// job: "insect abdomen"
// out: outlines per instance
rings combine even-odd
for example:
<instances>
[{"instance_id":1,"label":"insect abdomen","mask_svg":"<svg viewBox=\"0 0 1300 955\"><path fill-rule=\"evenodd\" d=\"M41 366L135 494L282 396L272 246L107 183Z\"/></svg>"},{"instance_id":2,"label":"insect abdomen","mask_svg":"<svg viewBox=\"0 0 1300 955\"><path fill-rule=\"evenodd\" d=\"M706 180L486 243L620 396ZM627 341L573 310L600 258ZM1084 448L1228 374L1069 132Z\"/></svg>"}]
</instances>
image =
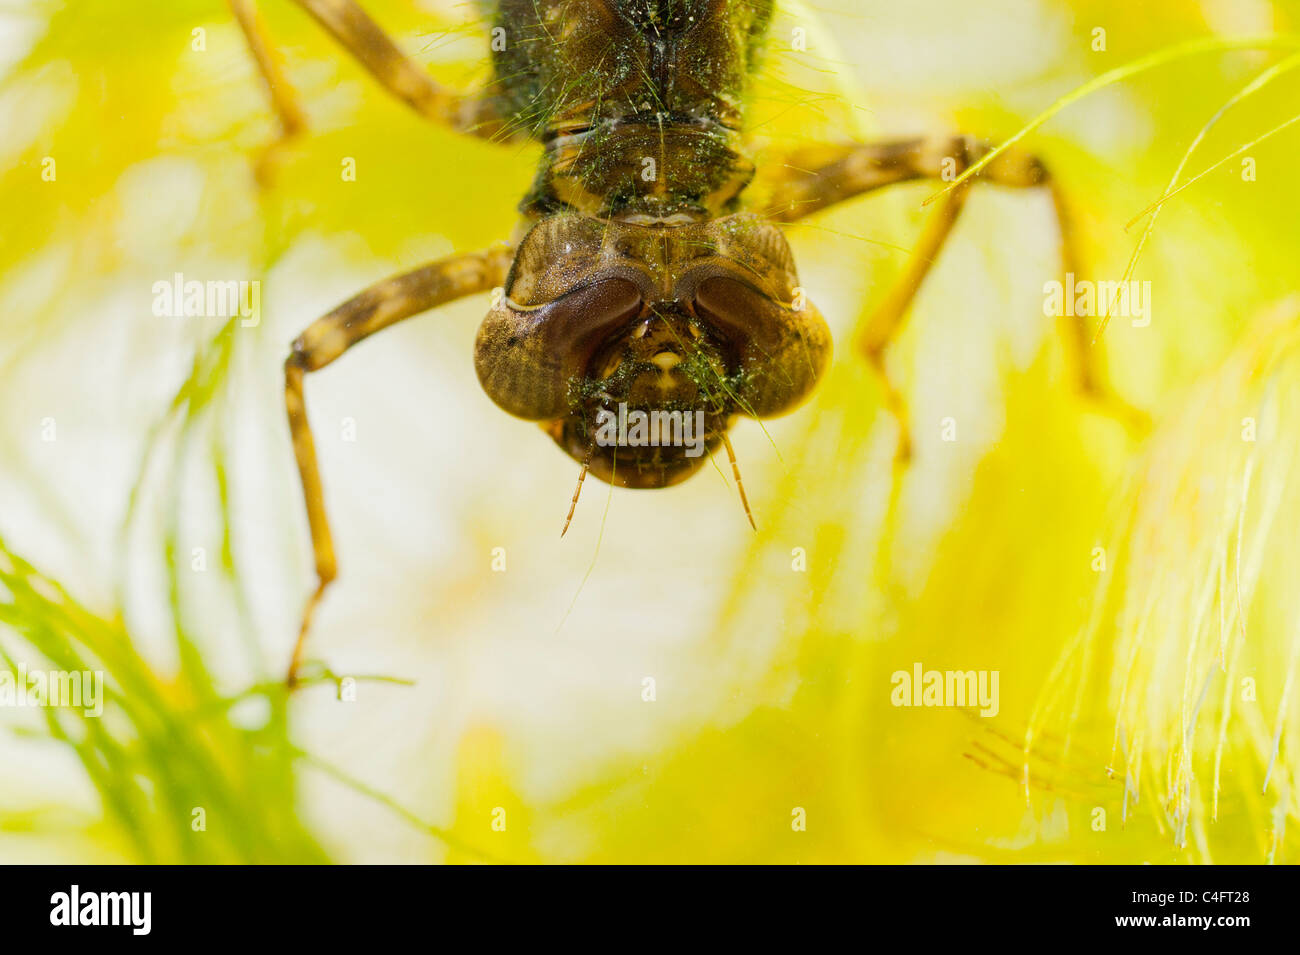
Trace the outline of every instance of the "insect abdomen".
<instances>
[{"instance_id":1,"label":"insect abdomen","mask_svg":"<svg viewBox=\"0 0 1300 955\"><path fill-rule=\"evenodd\" d=\"M656 218L678 214L718 214L744 187L753 169L741 150L739 134L747 83L771 14L771 0L500 0L496 15L503 48L494 51L494 104L512 127L546 143L548 150L532 193L525 201L525 210L537 215L569 207L593 216L640 212Z\"/></svg>"}]
</instances>

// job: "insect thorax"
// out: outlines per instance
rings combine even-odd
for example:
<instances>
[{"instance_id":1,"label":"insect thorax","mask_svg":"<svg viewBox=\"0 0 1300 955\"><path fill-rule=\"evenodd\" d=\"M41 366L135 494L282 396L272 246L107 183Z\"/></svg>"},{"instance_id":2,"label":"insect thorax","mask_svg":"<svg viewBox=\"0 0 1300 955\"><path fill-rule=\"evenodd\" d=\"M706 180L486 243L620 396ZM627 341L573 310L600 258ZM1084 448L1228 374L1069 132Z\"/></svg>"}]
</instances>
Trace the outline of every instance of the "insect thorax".
<instances>
[{"instance_id":1,"label":"insect thorax","mask_svg":"<svg viewBox=\"0 0 1300 955\"><path fill-rule=\"evenodd\" d=\"M754 173L742 146L740 132L745 91L771 15L771 0L500 0L496 13L500 44L494 51L494 105L513 127L541 141L546 148L537 179L521 208L534 218L569 209L597 217L707 218L730 210Z\"/></svg>"}]
</instances>

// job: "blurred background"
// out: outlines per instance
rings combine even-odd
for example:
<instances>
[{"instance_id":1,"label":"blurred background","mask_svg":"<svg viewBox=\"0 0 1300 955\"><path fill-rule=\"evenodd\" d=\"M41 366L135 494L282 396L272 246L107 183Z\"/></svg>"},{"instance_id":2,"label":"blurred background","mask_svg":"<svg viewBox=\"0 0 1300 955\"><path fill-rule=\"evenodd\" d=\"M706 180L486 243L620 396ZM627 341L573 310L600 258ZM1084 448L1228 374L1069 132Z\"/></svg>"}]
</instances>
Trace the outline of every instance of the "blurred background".
<instances>
[{"instance_id":1,"label":"blurred background","mask_svg":"<svg viewBox=\"0 0 1300 955\"><path fill-rule=\"evenodd\" d=\"M1297 443L1300 438L1300 260L1294 126L1231 155L1291 119L1300 86L1300 3L1285 0L785 3L774 25L751 116L759 164L798 144L958 130L1002 141L1081 84L1148 55L1152 67L1072 103L1020 143L1047 161L1073 205L1090 279L1119 280L1143 231L1126 223L1161 196L1206 121L1240 95L1186 162L1183 179L1233 156L1164 207L1133 275L1152 284L1150 325L1113 320L1101 341L1118 393L1153 416L1150 433L1132 437L1072 389L1064 322L1043 316L1044 284L1061 276L1049 197L979 185L888 358L912 411L916 456L897 486L890 467L897 432L873 375L846 344L908 260L935 184L910 184L850 203L788 230L802 281L836 333L836 363L813 401L780 421L739 423L733 439L759 529L749 530L725 462L668 491L623 491L588 480L571 530L558 537L579 470L535 426L504 416L479 389L470 354L486 298L466 300L384 332L306 382L340 568L307 647L321 677L289 696L280 684L312 576L309 540L282 405L287 344L316 317L381 277L509 237L538 150L466 140L427 124L390 98L292 2L258 4L307 112L307 130L276 153L267 185L253 171L277 131L264 88L229 8L218 0L7 2L0 20L0 664L106 673L105 713L0 706L0 861L693 862L1295 862L1300 844L1300 705L1293 684L1300 652ZM436 79L462 88L484 80L488 24L478 6L444 0L368 0L364 6ZM892 673L924 668L999 671L999 712L892 706ZM185 279L261 282L259 319L155 315L155 284Z\"/></svg>"}]
</instances>

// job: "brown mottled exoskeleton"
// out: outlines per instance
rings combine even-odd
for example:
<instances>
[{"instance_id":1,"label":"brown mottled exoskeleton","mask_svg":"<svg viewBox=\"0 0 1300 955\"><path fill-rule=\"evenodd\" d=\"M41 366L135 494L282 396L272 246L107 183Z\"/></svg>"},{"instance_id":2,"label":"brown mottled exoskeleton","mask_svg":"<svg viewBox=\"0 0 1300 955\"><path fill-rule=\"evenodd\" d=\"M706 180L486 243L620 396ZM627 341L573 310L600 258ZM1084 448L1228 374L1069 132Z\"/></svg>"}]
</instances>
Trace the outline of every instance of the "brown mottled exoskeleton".
<instances>
[{"instance_id":1,"label":"brown mottled exoskeleton","mask_svg":"<svg viewBox=\"0 0 1300 955\"><path fill-rule=\"evenodd\" d=\"M474 362L485 392L508 413L535 422L583 466L578 489L587 472L623 487L662 488L686 479L705 460L679 443L634 445L598 440L601 425L621 408L702 415L708 451L724 446L736 467L726 432L738 414L761 419L792 410L812 391L831 356L827 325L803 293L780 225L889 184L962 172L989 148L964 136L807 148L775 162L764 204L747 208L744 193L756 171L746 152L743 104L772 13L772 0L504 0L490 5L494 78L479 95L461 95L441 88L403 54L353 0L297 0L387 89L426 117L468 134L500 140L531 136L545 147L538 175L521 208L529 227L517 244L453 257L378 283L315 322L295 341L285 366L288 415L307 506L318 584L306 607L290 673L293 682L313 611L337 570L303 392L303 379L378 330L463 296L499 289L478 334ZM910 266L861 333L855 347L880 374L889 407L900 422L899 460L911 453L903 402L884 374L883 354L963 205L966 184L946 195L921 237ZM250 0L230 0L270 88L286 137L304 123ZM1042 164L1010 150L983 170L987 180L1011 187L1051 187L1061 223L1066 269L1075 268L1065 209ZM1095 399L1107 396L1105 381L1089 360L1087 328L1080 319L1073 334L1080 387Z\"/></svg>"}]
</instances>

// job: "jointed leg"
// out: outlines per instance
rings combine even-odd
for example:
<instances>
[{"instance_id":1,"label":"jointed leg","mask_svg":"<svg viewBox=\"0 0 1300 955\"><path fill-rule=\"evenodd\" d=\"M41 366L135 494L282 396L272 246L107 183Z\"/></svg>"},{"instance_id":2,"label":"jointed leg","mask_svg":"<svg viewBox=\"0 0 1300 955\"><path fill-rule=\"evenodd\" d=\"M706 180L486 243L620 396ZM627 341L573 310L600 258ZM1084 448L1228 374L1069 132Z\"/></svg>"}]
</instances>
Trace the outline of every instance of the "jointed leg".
<instances>
[{"instance_id":1,"label":"jointed leg","mask_svg":"<svg viewBox=\"0 0 1300 955\"><path fill-rule=\"evenodd\" d=\"M986 144L969 136L945 136L867 144L852 144L807 148L787 155L767 203L766 214L777 221L792 222L840 202L892 184L921 179L952 179L992 149ZM1048 173L1036 159L1011 149L982 173L989 181L1008 186L1034 186L1046 183Z\"/></svg>"},{"instance_id":2,"label":"jointed leg","mask_svg":"<svg viewBox=\"0 0 1300 955\"><path fill-rule=\"evenodd\" d=\"M883 389L886 407L898 422L899 436L896 459L899 464L910 460L912 448L909 417L903 396L890 377L885 366L885 351L901 327L909 306L943 245L955 225L967 197L968 187L963 185L945 197L926 224L904 273L889 290L885 299L858 331L854 346L857 351L866 357L875 371Z\"/></svg>"},{"instance_id":3,"label":"jointed leg","mask_svg":"<svg viewBox=\"0 0 1300 955\"><path fill-rule=\"evenodd\" d=\"M891 184L918 179L953 179L991 150L990 146L965 135L874 144L825 147L793 154L785 161L785 169L772 191L766 213L776 221L791 222L836 203ZM899 453L904 459L910 450L905 411L898 391L884 374L883 353L900 328L908 308L961 211L965 198L965 187L949 192L927 226L905 273L858 335L857 345L882 376L889 408L899 419L902 430ZM1063 267L1067 271L1076 271L1079 261L1072 222L1060 192L1039 160L1018 150L1007 150L984 170L981 177L996 184L1014 187L1047 186L1051 191L1061 234ZM1145 417L1112 394L1091 341L1086 317L1075 317L1070 340L1079 391L1128 425L1140 425Z\"/></svg>"},{"instance_id":4,"label":"jointed leg","mask_svg":"<svg viewBox=\"0 0 1300 955\"><path fill-rule=\"evenodd\" d=\"M371 73L387 91L425 117L463 133L488 138L498 135L503 125L482 98L445 89L405 55L354 0L295 0ZM255 7L255 0L228 0L268 88L282 131L258 165L258 177L264 184L270 176L269 168L280 146L305 128L305 117Z\"/></svg>"},{"instance_id":5,"label":"jointed leg","mask_svg":"<svg viewBox=\"0 0 1300 955\"><path fill-rule=\"evenodd\" d=\"M486 103L477 96L450 90L435 82L424 69L408 58L354 0L294 0L317 20L390 93L427 118L445 124L457 131L489 138L499 132L500 124Z\"/></svg>"},{"instance_id":6,"label":"jointed leg","mask_svg":"<svg viewBox=\"0 0 1300 955\"><path fill-rule=\"evenodd\" d=\"M336 577L337 569L313 439L305 408L303 389L304 375L330 364L352 346L384 328L445 303L499 286L504 282L512 256L510 248L502 246L484 252L450 258L377 283L316 321L294 341L291 353L285 363L287 413L305 499L315 561L317 585L304 610L288 676L290 686L295 683L306 636L315 609L329 583Z\"/></svg>"},{"instance_id":7,"label":"jointed leg","mask_svg":"<svg viewBox=\"0 0 1300 955\"><path fill-rule=\"evenodd\" d=\"M306 125L305 116L292 85L287 80L280 56L270 41L254 0L228 0L229 5L244 35L259 70L267 86L273 108L280 126L279 136L266 150L256 166L257 179L265 185L270 179L275 157L284 143L301 133Z\"/></svg>"},{"instance_id":8,"label":"jointed leg","mask_svg":"<svg viewBox=\"0 0 1300 955\"><path fill-rule=\"evenodd\" d=\"M1131 405L1113 391L1105 366L1098 349L1094 348L1094 340L1088 317L1076 313L1070 318L1071 328L1070 351L1075 362L1074 373L1078 389L1085 398L1094 403L1104 412L1117 419L1136 434L1144 432L1150 427L1150 418L1145 412ZM1050 183L1050 188L1061 236L1062 272L1079 276L1081 264L1077 244L1073 236L1074 220L1064 196L1057 183Z\"/></svg>"}]
</instances>

